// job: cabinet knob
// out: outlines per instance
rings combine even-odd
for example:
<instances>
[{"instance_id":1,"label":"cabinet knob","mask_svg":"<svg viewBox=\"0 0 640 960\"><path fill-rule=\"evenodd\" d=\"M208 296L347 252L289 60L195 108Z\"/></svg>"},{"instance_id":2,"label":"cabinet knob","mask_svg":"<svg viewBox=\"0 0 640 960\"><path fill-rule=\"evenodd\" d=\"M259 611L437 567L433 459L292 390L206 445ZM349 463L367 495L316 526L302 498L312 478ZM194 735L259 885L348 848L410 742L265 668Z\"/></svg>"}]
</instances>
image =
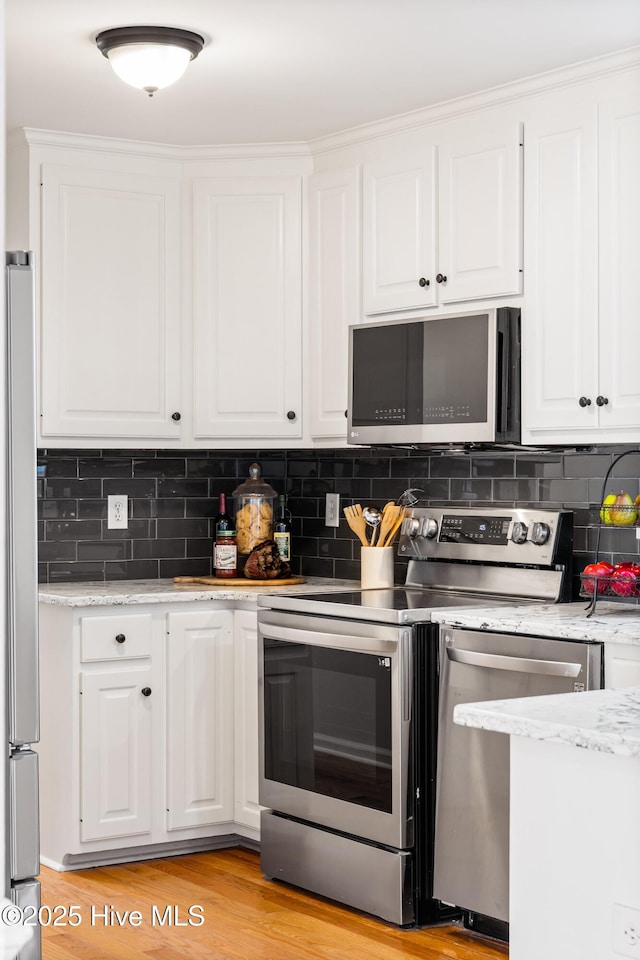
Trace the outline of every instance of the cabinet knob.
<instances>
[{"instance_id":1,"label":"cabinet knob","mask_svg":"<svg viewBox=\"0 0 640 960\"><path fill-rule=\"evenodd\" d=\"M345 410L344 413L345 418L348 418L348 410Z\"/></svg>"},{"instance_id":2,"label":"cabinet knob","mask_svg":"<svg viewBox=\"0 0 640 960\"><path fill-rule=\"evenodd\" d=\"M126 639L125 635L121 633L120 633L115 636L115 638L116 642L120 644L124 643Z\"/></svg>"},{"instance_id":3,"label":"cabinet knob","mask_svg":"<svg viewBox=\"0 0 640 960\"><path fill-rule=\"evenodd\" d=\"M423 277L421 277L418 282L421 287L428 287L430 284L430 280Z\"/></svg>"},{"instance_id":4,"label":"cabinet knob","mask_svg":"<svg viewBox=\"0 0 640 960\"><path fill-rule=\"evenodd\" d=\"M592 401L591 400L591 399L584 396L581 396L578 402L580 406L584 408L590 406Z\"/></svg>"},{"instance_id":5,"label":"cabinet knob","mask_svg":"<svg viewBox=\"0 0 640 960\"><path fill-rule=\"evenodd\" d=\"M171 416L172 420L176 421L177 422L181 420L181 416L180 412L175 411Z\"/></svg>"},{"instance_id":6,"label":"cabinet knob","mask_svg":"<svg viewBox=\"0 0 640 960\"><path fill-rule=\"evenodd\" d=\"M600 407L607 405L609 401L608 398L601 395L599 395L596 399L596 404Z\"/></svg>"},{"instance_id":7,"label":"cabinet knob","mask_svg":"<svg viewBox=\"0 0 640 960\"><path fill-rule=\"evenodd\" d=\"M286 415L288 420L290 421L294 421L296 419L296 415L295 411L289 410Z\"/></svg>"},{"instance_id":8,"label":"cabinet knob","mask_svg":"<svg viewBox=\"0 0 640 960\"><path fill-rule=\"evenodd\" d=\"M148 697L151 695L152 691L150 687L143 687L141 690L142 695L146 697Z\"/></svg>"},{"instance_id":9,"label":"cabinet knob","mask_svg":"<svg viewBox=\"0 0 640 960\"><path fill-rule=\"evenodd\" d=\"M438 283L448 282L447 281L447 276L442 274L443 273L438 273L436 277L437 284Z\"/></svg>"}]
</instances>

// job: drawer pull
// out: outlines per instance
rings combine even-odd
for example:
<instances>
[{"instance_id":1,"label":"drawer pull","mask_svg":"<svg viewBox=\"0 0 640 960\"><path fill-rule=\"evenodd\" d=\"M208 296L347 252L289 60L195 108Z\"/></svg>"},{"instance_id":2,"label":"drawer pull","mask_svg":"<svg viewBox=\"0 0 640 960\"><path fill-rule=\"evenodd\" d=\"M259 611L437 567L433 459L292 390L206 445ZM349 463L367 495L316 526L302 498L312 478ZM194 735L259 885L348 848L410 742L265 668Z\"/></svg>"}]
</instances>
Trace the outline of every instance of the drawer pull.
<instances>
[{"instance_id":1,"label":"drawer pull","mask_svg":"<svg viewBox=\"0 0 640 960\"><path fill-rule=\"evenodd\" d=\"M126 638L125 634L120 633L115 636L116 643L123 644L126 640Z\"/></svg>"},{"instance_id":2,"label":"drawer pull","mask_svg":"<svg viewBox=\"0 0 640 960\"><path fill-rule=\"evenodd\" d=\"M152 691L150 687L143 687L141 691L142 695L146 697L148 697L151 695Z\"/></svg>"}]
</instances>

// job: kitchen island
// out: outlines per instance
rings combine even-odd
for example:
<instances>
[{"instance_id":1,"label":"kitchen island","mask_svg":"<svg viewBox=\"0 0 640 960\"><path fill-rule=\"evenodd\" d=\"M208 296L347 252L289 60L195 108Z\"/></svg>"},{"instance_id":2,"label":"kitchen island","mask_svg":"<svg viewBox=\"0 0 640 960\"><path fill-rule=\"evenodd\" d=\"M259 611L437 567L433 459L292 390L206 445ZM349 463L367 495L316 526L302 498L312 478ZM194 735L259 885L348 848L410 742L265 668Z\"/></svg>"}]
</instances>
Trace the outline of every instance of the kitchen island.
<instances>
[{"instance_id":1,"label":"kitchen island","mask_svg":"<svg viewBox=\"0 0 640 960\"><path fill-rule=\"evenodd\" d=\"M640 705L640 687L458 705L453 716L458 724L507 734L511 736L510 802L510 956L512 960L611 960L640 954Z\"/></svg>"}]
</instances>

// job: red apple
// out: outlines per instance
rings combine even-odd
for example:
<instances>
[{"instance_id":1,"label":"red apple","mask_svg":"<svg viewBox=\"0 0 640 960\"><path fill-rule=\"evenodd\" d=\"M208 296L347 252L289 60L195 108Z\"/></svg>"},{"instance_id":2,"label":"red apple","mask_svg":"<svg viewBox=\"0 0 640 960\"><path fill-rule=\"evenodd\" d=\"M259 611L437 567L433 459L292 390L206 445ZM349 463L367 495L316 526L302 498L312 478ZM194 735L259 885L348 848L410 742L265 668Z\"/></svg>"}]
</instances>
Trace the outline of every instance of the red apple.
<instances>
[{"instance_id":1,"label":"red apple","mask_svg":"<svg viewBox=\"0 0 640 960\"><path fill-rule=\"evenodd\" d=\"M620 565L612 574L610 585L613 593L621 597L628 597L637 595L638 581L637 575L631 567Z\"/></svg>"},{"instance_id":2,"label":"red apple","mask_svg":"<svg viewBox=\"0 0 640 960\"><path fill-rule=\"evenodd\" d=\"M588 594L592 594L596 592L599 594L605 593L609 587L607 581L611 576L614 570L613 566L606 561L599 561L601 562L588 564L584 569L581 575L583 589Z\"/></svg>"}]
</instances>

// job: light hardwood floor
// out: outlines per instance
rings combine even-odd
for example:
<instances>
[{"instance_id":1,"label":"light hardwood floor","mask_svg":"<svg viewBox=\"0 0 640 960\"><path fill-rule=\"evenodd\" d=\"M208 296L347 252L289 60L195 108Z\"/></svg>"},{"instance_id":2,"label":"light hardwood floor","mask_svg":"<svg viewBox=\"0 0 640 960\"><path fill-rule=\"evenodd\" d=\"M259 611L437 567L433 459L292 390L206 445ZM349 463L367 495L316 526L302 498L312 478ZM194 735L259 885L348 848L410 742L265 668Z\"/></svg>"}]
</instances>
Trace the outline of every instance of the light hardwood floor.
<instances>
[{"instance_id":1,"label":"light hardwood floor","mask_svg":"<svg viewBox=\"0 0 640 960\"><path fill-rule=\"evenodd\" d=\"M477 936L455 925L403 932L363 915L262 877L257 853L235 849L63 873L42 868L42 902L49 907L78 907L81 924L43 927L43 958L47 960L209 960L410 960L504 960L509 950L500 943ZM141 925L119 925L114 912L140 911ZM166 906L175 907L181 926L160 925L157 920L164 915ZM190 906L201 905L205 922L201 925L188 925ZM106 912L113 922L108 924L99 916ZM91 921L91 907L98 915ZM192 919L199 921L199 910Z\"/></svg>"}]
</instances>

